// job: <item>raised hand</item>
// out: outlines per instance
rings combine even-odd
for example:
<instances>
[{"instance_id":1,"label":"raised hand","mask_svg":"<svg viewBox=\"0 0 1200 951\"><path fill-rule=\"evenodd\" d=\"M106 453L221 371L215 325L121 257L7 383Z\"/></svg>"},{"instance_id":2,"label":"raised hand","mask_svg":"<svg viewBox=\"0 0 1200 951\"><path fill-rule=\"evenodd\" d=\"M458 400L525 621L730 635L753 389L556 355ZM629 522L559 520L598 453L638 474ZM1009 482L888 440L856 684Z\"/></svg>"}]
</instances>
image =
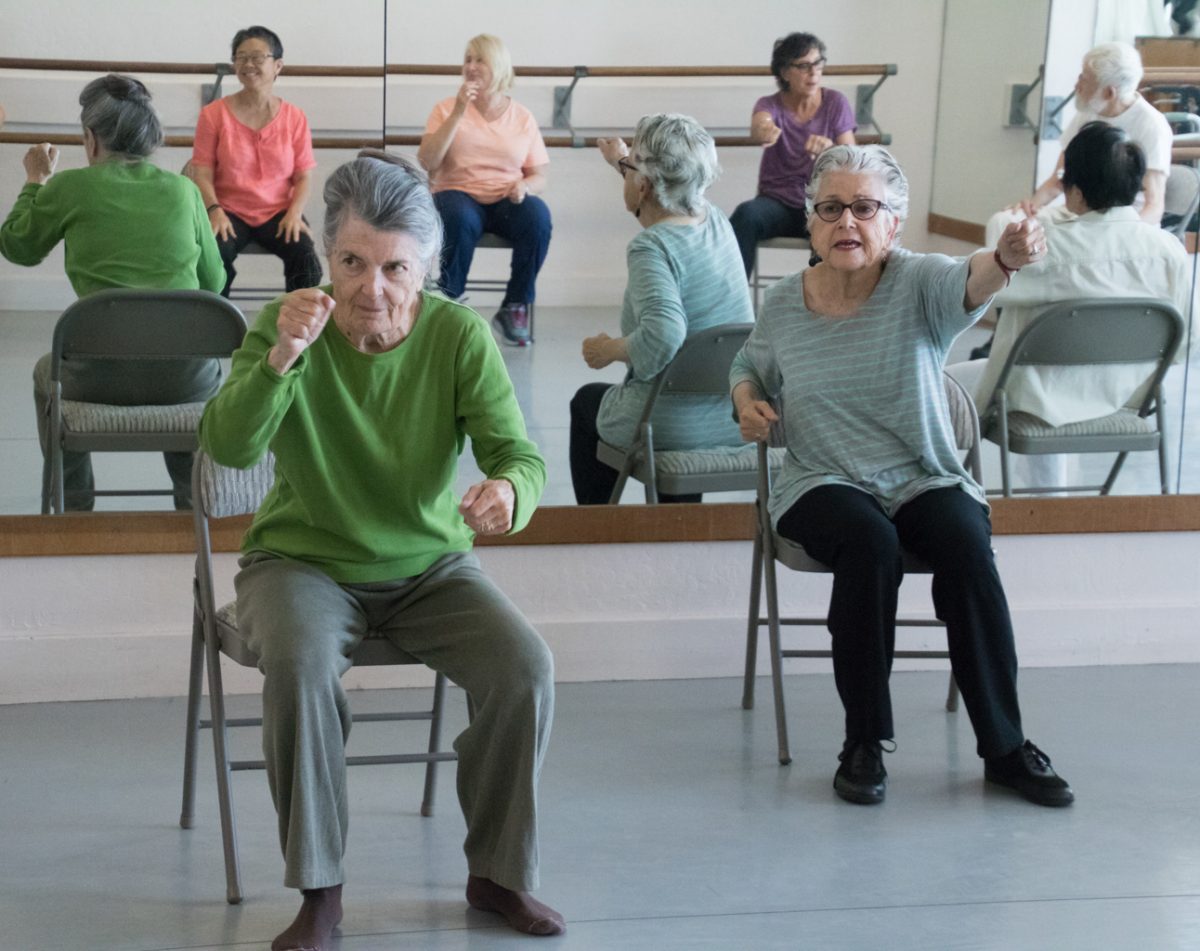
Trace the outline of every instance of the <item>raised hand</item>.
<instances>
[{"instance_id":1,"label":"raised hand","mask_svg":"<svg viewBox=\"0 0 1200 951\"><path fill-rule=\"evenodd\" d=\"M335 300L319 288L305 288L289 293L283 298L277 320L277 341L267 355L268 364L280 374L289 370L302 353L319 337L335 306Z\"/></svg>"}]
</instances>

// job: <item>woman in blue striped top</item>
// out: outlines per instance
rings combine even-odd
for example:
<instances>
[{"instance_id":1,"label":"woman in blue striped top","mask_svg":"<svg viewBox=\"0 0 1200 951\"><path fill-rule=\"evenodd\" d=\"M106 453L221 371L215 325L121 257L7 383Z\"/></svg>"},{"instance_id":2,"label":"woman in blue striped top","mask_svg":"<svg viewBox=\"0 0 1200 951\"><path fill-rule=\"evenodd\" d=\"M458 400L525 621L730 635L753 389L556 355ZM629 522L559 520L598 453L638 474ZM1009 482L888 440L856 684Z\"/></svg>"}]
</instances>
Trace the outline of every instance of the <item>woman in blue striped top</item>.
<instances>
[{"instance_id":1,"label":"woman in blue striped top","mask_svg":"<svg viewBox=\"0 0 1200 951\"><path fill-rule=\"evenodd\" d=\"M624 178L623 203L644 228L627 247L629 278L623 301L620 338L601 333L583 341L583 359L595 370L622 361L630 367L622 384L591 383L582 387L571 401L570 464L578 504L603 504L609 501L618 473L595 458L599 439L623 448L631 443L653 379L670 362L689 334L722 324L753 321L753 312L736 241L727 217L703 197L719 172L714 140L695 119L675 113L644 116L637 126L631 150L619 139L599 139L600 151ZM739 434L724 398L677 394L660 397L652 419L656 449L691 449L741 444ZM700 496L671 496L660 493L660 502L700 502Z\"/></svg>"},{"instance_id":2,"label":"woman in blue striped top","mask_svg":"<svg viewBox=\"0 0 1200 951\"><path fill-rule=\"evenodd\" d=\"M990 523L984 494L958 460L943 387L942 366L953 339L978 319L1012 272L1044 255L1044 234L1034 218L1010 225L995 248L964 259L906 252L895 243L907 212L907 181L891 154L879 147L836 146L818 157L806 197L811 240L820 263L775 285L767 294L755 330L733 365L730 384L744 438L761 441L776 415L767 399L782 396L788 453L769 505L778 530L834 571L829 618L836 684L846 713L846 737L833 787L843 799L865 805L883 801L886 785L881 744L894 738L888 681L893 655L901 546L932 566L936 615L946 623L952 668L973 724L987 779L1014 789L1039 805L1067 805L1074 795L1041 752L1023 736L1016 687L1017 660L1007 603L990 547Z\"/></svg>"}]
</instances>

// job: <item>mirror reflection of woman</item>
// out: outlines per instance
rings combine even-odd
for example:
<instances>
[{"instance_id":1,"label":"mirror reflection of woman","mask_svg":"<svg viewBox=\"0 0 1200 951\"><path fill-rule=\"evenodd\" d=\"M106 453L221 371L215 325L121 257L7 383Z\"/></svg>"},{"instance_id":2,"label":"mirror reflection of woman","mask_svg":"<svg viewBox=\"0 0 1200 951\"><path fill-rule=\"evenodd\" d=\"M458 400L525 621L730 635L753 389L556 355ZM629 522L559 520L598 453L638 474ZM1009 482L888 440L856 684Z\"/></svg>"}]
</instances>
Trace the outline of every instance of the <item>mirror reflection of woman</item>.
<instances>
[{"instance_id":1,"label":"mirror reflection of woman","mask_svg":"<svg viewBox=\"0 0 1200 951\"><path fill-rule=\"evenodd\" d=\"M110 74L87 83L79 98L87 167L55 173L60 151L46 142L30 147L24 158L26 181L0 231L0 251L6 259L24 266L38 265L59 243L64 241L66 274L78 297L111 288L220 289L224 279L220 258L197 188L182 176L159 168L149 160L164 138L162 128L146 86L133 77ZM204 401L217 391L221 376L218 361L131 362L115 375L110 361L77 360L65 361L61 375L65 399L123 405L171 404ZM68 510L92 510L94 482L89 452L63 452L64 501ZM51 359L46 353L34 368L34 392L40 443L45 454L48 443ZM163 457L172 480L175 508L190 509L192 453L168 451Z\"/></svg>"},{"instance_id":2,"label":"mirror reflection of woman","mask_svg":"<svg viewBox=\"0 0 1200 951\"><path fill-rule=\"evenodd\" d=\"M751 139L763 147L757 196L739 205L730 218L740 248L747 277L752 271L757 243L776 237L808 238L805 191L816 157L835 144L853 144L856 125L853 108L843 94L822 85L827 48L820 39L810 33L792 33L775 42L770 67L780 91L759 99L754 106L750 129Z\"/></svg>"},{"instance_id":3,"label":"mirror reflection of woman","mask_svg":"<svg viewBox=\"0 0 1200 951\"><path fill-rule=\"evenodd\" d=\"M189 173L201 190L212 229L218 240L227 276L224 292L227 297L237 272L233 262L251 241L283 260L286 291L318 285L323 272L304 212L311 190L311 170L316 166L308 123L303 111L274 94L274 86L283 66L283 47L278 35L263 26L252 26L237 32L232 43L232 61L242 89L201 109Z\"/></svg>"},{"instance_id":4,"label":"mirror reflection of woman","mask_svg":"<svg viewBox=\"0 0 1200 951\"><path fill-rule=\"evenodd\" d=\"M492 320L505 343L523 347L531 342L529 310L536 296L536 279L547 255L552 226L548 206L538 195L545 189L549 158L536 120L530 111L507 94L515 79L510 56L501 39L484 33L471 39L464 54L462 83L455 97L440 101L430 113L418 152L418 159L430 176L434 197L446 231L438 286L454 300L462 296L477 244L486 230L512 243L511 271L501 306Z\"/></svg>"},{"instance_id":5,"label":"mirror reflection of woman","mask_svg":"<svg viewBox=\"0 0 1200 951\"><path fill-rule=\"evenodd\" d=\"M582 341L582 356L591 369L601 369L615 362L629 365L622 384L589 383L580 388L571 401L570 464L575 497L579 504L607 504L616 484L618 472L596 458L599 440L621 447L630 446L654 377L673 359L689 334L723 324L753 322L753 314L732 231L724 214L704 197L720 171L713 137L693 118L676 114L657 114L640 119L630 148L619 138L598 139L601 154L623 177L622 201L644 229L630 241L626 253L629 275L620 318L621 337L598 333ZM656 449L698 449L741 443L726 398L674 393L659 398L652 421ZM661 502L700 502L701 495L660 496Z\"/></svg>"}]
</instances>

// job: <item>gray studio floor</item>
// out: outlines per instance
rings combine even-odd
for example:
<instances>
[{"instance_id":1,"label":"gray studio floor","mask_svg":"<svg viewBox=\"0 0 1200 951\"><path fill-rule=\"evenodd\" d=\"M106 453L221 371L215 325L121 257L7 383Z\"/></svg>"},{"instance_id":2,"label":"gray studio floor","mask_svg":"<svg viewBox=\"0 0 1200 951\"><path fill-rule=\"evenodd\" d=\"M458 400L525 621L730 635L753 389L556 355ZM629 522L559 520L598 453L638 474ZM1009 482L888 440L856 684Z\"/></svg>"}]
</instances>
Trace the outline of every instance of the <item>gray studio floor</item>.
<instances>
[{"instance_id":1,"label":"gray studio floor","mask_svg":"<svg viewBox=\"0 0 1200 951\"><path fill-rule=\"evenodd\" d=\"M531 434L547 460L549 478L542 505L574 504L568 466L569 400L579 386L589 381L619 382L624 368L615 365L598 372L585 367L580 354L581 339L596 332L620 333L617 308L544 307L538 310L536 324L537 343L529 348L501 347ZM38 511L40 501L41 457L37 442L30 381L33 364L48 347L57 313L46 311L0 311L0 500L0 514L26 514ZM1182 415L1185 382L1194 407L1200 407L1200 373L1191 373L1181 364L1168 375L1170 451L1173 480L1178 464L1179 433L1184 430L1183 485L1184 492L1200 492L1200 411ZM95 454L94 460L98 487L169 486L160 457L150 453ZM1138 453L1131 456L1114 490L1120 494L1157 494L1157 460L1154 453ZM1076 458L1070 477L1077 483L1102 481L1113 457L1108 454ZM169 508L170 499L152 498L98 500L98 510ZM988 331L973 328L955 343L949 362L965 359L969 349L986 339ZM998 488L1000 482L997 447L985 445L985 485ZM460 468L460 490L481 477L467 451ZM642 486L631 482L622 498L627 504L642 501ZM490 318L495 305L484 295L469 302ZM750 494L730 494L714 497L724 502L750 499Z\"/></svg>"},{"instance_id":2,"label":"gray studio floor","mask_svg":"<svg viewBox=\"0 0 1200 951\"><path fill-rule=\"evenodd\" d=\"M1026 728L1073 783L1079 799L1069 810L1041 809L983 785L966 716L941 710L944 672L894 674L899 750L886 759L892 781L885 805L859 808L836 800L830 786L841 731L831 675L788 677L794 763L777 765L769 704L743 713L736 679L560 685L554 735L542 778L542 898L565 912L570 931L560 939L521 938L465 906L460 892L466 876L451 764L442 767L437 815L419 818L419 766L361 767L352 771L345 917L336 947L349 951L533 948L669 951L700 949L1013 949L1170 951L1200 947L1200 766L1190 708L1200 690L1200 665L1027 670L1021 682ZM184 710L177 698L1 707L0 950L263 949L295 912L296 894L283 890L273 815L262 774L235 775L246 902L226 905L211 760L203 760L196 829L185 833L176 826ZM369 753L405 727L360 723L350 746ZM353 694L355 710L368 710L424 691ZM450 692L451 730L466 721L460 692ZM258 736L243 735L240 753L252 753Z\"/></svg>"}]
</instances>

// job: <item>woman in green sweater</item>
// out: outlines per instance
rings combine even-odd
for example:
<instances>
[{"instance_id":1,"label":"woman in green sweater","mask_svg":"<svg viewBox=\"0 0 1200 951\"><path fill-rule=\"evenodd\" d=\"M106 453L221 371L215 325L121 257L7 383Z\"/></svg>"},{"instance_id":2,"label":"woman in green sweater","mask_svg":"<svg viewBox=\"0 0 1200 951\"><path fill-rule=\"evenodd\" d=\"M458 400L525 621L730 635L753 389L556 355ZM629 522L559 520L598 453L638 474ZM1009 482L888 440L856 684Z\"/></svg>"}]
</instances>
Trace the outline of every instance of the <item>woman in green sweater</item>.
<instances>
[{"instance_id":1,"label":"woman in green sweater","mask_svg":"<svg viewBox=\"0 0 1200 951\"><path fill-rule=\"evenodd\" d=\"M440 219L421 171L394 156L368 149L333 173L325 187L325 243L332 284L294 291L264 309L233 358L229 380L207 407L200 426L201 446L223 465L249 468L270 449L276 457L276 480L244 539L237 585L239 620L259 658L264 680L264 754L279 821L286 885L303 890L302 910L272 948L324 948L341 915L342 863L347 827L344 745L352 720L340 679L353 649L370 628L465 688L476 714L457 740L459 794L467 824L468 900L474 907L500 913L517 929L531 934L560 934L563 917L527 894L537 883L536 787L554 706L551 653L535 630L482 572L471 550L474 537L523 529L545 485L545 466L526 430L501 357L486 323L471 310L423 289L443 242ZM453 489L458 457L467 438L485 479L456 499Z\"/></svg>"},{"instance_id":2,"label":"woman in green sweater","mask_svg":"<svg viewBox=\"0 0 1200 951\"><path fill-rule=\"evenodd\" d=\"M220 290L225 282L223 265L196 185L181 176L158 168L147 159L164 138L146 86L132 77L110 74L90 82L79 96L87 167L54 173L59 151L45 142L30 148L23 160L28 179L0 230L0 254L15 264L37 266L61 240L65 243L65 268L74 290L81 297L105 288L167 288ZM123 405L168 404L203 401L219 387L220 371L217 360L188 362L130 364L114 376L112 364L71 361L63 369L63 395L67 399ZM89 453L65 452L64 483L67 509L88 510L93 507L93 479ZM50 391L50 354L39 360L34 371L35 404L42 450L46 453ZM164 453L177 508L190 508L191 453Z\"/></svg>"}]
</instances>

